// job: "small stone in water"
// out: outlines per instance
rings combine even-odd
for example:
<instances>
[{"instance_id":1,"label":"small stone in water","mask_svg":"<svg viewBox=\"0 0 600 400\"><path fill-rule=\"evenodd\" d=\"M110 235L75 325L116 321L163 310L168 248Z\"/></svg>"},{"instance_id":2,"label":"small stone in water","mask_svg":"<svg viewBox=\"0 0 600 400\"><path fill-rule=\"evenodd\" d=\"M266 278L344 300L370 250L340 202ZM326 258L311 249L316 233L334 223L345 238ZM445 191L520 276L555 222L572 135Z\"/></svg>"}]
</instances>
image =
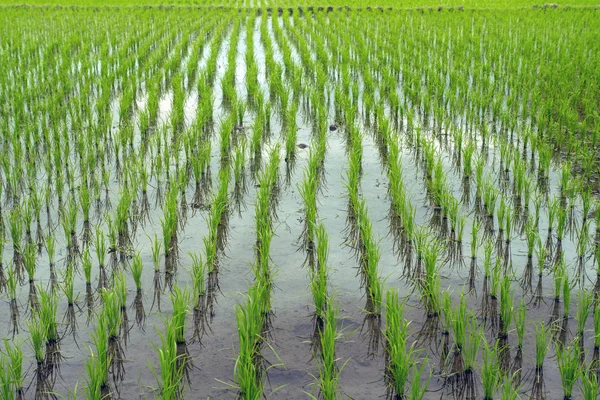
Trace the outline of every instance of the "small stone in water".
<instances>
[{"instance_id":1,"label":"small stone in water","mask_svg":"<svg viewBox=\"0 0 600 400\"><path fill-rule=\"evenodd\" d=\"M298 147L301 149L305 149L309 146L305 145L307 144L302 143L298 144Z\"/></svg>"},{"instance_id":2,"label":"small stone in water","mask_svg":"<svg viewBox=\"0 0 600 400\"><path fill-rule=\"evenodd\" d=\"M333 124L329 126L329 130L332 131L336 131L337 129L337 125L335 124Z\"/></svg>"}]
</instances>

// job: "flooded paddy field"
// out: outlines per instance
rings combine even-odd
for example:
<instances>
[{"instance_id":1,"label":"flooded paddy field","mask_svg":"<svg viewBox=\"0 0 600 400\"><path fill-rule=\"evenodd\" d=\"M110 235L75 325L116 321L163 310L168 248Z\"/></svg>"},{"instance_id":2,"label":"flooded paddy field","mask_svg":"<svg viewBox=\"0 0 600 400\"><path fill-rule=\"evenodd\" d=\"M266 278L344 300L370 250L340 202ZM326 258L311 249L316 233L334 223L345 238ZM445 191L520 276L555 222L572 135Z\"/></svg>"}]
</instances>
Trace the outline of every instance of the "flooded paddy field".
<instances>
[{"instance_id":1,"label":"flooded paddy field","mask_svg":"<svg viewBox=\"0 0 600 400\"><path fill-rule=\"evenodd\" d=\"M594 8L541 7L500 11L460 7L399 9L383 7L264 7L252 4L239 7L5 7L0 14L1 94L0 117L0 289L4 343L0 345L0 386L3 399L87 398L92 399L177 398L460 399L597 399L600 370L600 219L598 193L598 103L599 11Z\"/></svg>"}]
</instances>

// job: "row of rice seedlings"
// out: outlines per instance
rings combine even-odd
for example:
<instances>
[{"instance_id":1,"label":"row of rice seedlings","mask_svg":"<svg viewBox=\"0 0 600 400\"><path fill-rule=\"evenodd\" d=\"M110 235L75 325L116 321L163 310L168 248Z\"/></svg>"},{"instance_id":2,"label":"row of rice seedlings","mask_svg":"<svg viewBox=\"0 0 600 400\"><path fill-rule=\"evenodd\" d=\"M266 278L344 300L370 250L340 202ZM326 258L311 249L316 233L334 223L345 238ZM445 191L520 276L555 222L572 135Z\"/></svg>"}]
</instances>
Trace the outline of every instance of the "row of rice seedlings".
<instances>
[{"instance_id":1,"label":"row of rice seedlings","mask_svg":"<svg viewBox=\"0 0 600 400\"><path fill-rule=\"evenodd\" d=\"M333 131L337 129L337 124L327 125L328 114L323 97L319 94L325 90L325 81L318 78L318 83L315 89L309 88L305 91L300 91L298 87L303 80L314 80L316 76L325 76L323 66L312 62L310 49L306 42L306 38L300 33L296 27L301 26L304 22L299 20L291 26L289 19L282 19L285 30L280 28L278 22L273 24L275 38L283 54L284 64L293 89L294 95L297 99L296 104L301 102L304 106L302 110L306 116L310 117L313 128L313 132L316 137L316 144L313 146L308 168L317 170L318 181L319 185L323 182L323 165L326 149L327 130ZM293 62L290 50L294 44L301 61L301 66ZM287 40L286 36L291 38L291 42Z\"/></svg>"},{"instance_id":2,"label":"row of rice seedlings","mask_svg":"<svg viewBox=\"0 0 600 400\"><path fill-rule=\"evenodd\" d=\"M263 13L260 24L261 42L263 46L265 54L265 72L269 89L269 99L275 106L278 112L282 115L287 108L289 97L289 93L283 81L283 68L275 61L273 43L268 28L268 22L266 14Z\"/></svg>"},{"instance_id":3,"label":"row of rice seedlings","mask_svg":"<svg viewBox=\"0 0 600 400\"><path fill-rule=\"evenodd\" d=\"M317 353L320 349L319 340L321 339L325 325L326 313L330 305L330 301L328 293L329 279L328 264L329 242L329 238L323 224L319 223L315 228L315 264L309 267L309 275L310 281L309 286L312 294L315 310L313 315L314 321L314 331L312 341L313 350Z\"/></svg>"},{"instance_id":4,"label":"row of rice seedlings","mask_svg":"<svg viewBox=\"0 0 600 400\"><path fill-rule=\"evenodd\" d=\"M234 21L229 43L229 48L227 54L227 64L228 66L220 82L223 96L223 104L228 107L234 104L237 100L237 94L235 84L235 78L237 63L238 46L240 35L241 25L242 19L238 17Z\"/></svg>"},{"instance_id":5,"label":"row of rice seedlings","mask_svg":"<svg viewBox=\"0 0 600 400\"><path fill-rule=\"evenodd\" d=\"M384 331L386 356L385 379L388 398L402 399L407 397L406 392L406 385L412 375L411 386L408 397L412 399L422 399L427 390L431 374L424 385L421 381L422 375L426 364L426 360L421 361L422 365L419 369L417 358L418 358L419 350L415 348L415 344L407 348L408 328L409 322L404 319L403 312L403 303L399 303L398 292L390 289L386 293L386 326Z\"/></svg>"},{"instance_id":6,"label":"row of rice seedlings","mask_svg":"<svg viewBox=\"0 0 600 400\"><path fill-rule=\"evenodd\" d=\"M253 111L257 111L264 100L262 99L263 95L258 78L259 71L254 53L254 28L257 21L253 18L246 18L245 43L246 50L245 54L246 76L245 82L248 99L248 105Z\"/></svg>"},{"instance_id":7,"label":"row of rice seedlings","mask_svg":"<svg viewBox=\"0 0 600 400\"><path fill-rule=\"evenodd\" d=\"M229 168L226 164L219 172L218 186L210 201L210 210L207 220L208 234L203 238L204 248L204 258L199 254L191 254L192 259L191 272L193 284L193 296L194 300L193 313L194 319L192 341L201 341L206 332L207 322L211 321L214 315L214 302L219 286L218 280L220 263L219 259L226 246L228 231L228 224L230 212L229 195L229 189L230 173Z\"/></svg>"},{"instance_id":8,"label":"row of rice seedlings","mask_svg":"<svg viewBox=\"0 0 600 400\"><path fill-rule=\"evenodd\" d=\"M329 242L327 233L323 224L319 223L315 230L316 264L309 269L310 287L315 308L314 317L314 333L312 339L312 349L318 361L319 372L318 391L319 398L328 399L338 399L340 394L339 380L343 369L348 361L338 366L339 361L336 355L336 343L339 339L341 334L338 327L339 308L335 303L333 296L328 294L329 278L328 260ZM316 399L315 395L308 393L311 398Z\"/></svg>"},{"instance_id":9,"label":"row of rice seedlings","mask_svg":"<svg viewBox=\"0 0 600 400\"><path fill-rule=\"evenodd\" d=\"M207 280L206 278L208 266L203 260L201 254L190 253L190 255L192 262L190 269L193 286L192 291L192 298L195 302L193 309L193 313L194 319L192 341L196 340L200 341L206 332L208 317L206 308L207 304Z\"/></svg>"},{"instance_id":10,"label":"row of rice seedlings","mask_svg":"<svg viewBox=\"0 0 600 400\"><path fill-rule=\"evenodd\" d=\"M280 25L280 19L275 14L271 14L271 26L274 38L277 43L281 53L284 67L284 71L290 83L293 96L296 97L300 96L302 85L302 79L303 71L302 67L296 64L292 55L292 48L286 37L283 33L283 29Z\"/></svg>"},{"instance_id":11,"label":"row of rice seedlings","mask_svg":"<svg viewBox=\"0 0 600 400\"><path fill-rule=\"evenodd\" d=\"M240 138L234 152L233 161L233 172L234 186L232 195L234 204L239 216L241 216L246 207L245 200L245 196L247 192L246 171L246 159L247 147L245 138Z\"/></svg>"},{"instance_id":12,"label":"row of rice seedlings","mask_svg":"<svg viewBox=\"0 0 600 400\"><path fill-rule=\"evenodd\" d=\"M304 32L305 28L305 20L295 13L293 16L293 22L287 19L283 19L283 23L285 27L285 31L296 48L298 54L303 66L304 76L306 81L312 82L314 89L308 88L305 96L306 112L315 118L317 109L323 102L323 98L321 94L324 92L327 81L326 64L320 64L313 59L312 46L310 46L307 38ZM318 123L317 126L322 126Z\"/></svg>"},{"instance_id":13,"label":"row of rice seedlings","mask_svg":"<svg viewBox=\"0 0 600 400\"><path fill-rule=\"evenodd\" d=\"M246 398L257 399L264 395L263 379L268 369L263 365L262 352L262 345L264 341L264 332L265 316L269 311L270 301L266 299L270 297L270 290L265 286L265 282L257 280L249 289L246 304L237 304L235 310L238 329L239 348L234 369L234 379L239 398Z\"/></svg>"},{"instance_id":14,"label":"row of rice seedlings","mask_svg":"<svg viewBox=\"0 0 600 400\"><path fill-rule=\"evenodd\" d=\"M339 384L341 373L348 361L346 361L340 366L335 350L335 342L339 339L340 335L337 324L339 311L338 307L334 305L329 305L325 311L324 320L324 327L319 333L321 346L319 368L319 398L309 393L309 396L313 399L321 398L324 399L335 399L339 398L341 391Z\"/></svg>"},{"instance_id":15,"label":"row of rice seedlings","mask_svg":"<svg viewBox=\"0 0 600 400\"><path fill-rule=\"evenodd\" d=\"M274 33L275 42L268 37L267 21L264 16L261 20L261 37L267 35L263 42L265 49L266 72L271 98L278 107L283 127L282 136L285 143L286 154L285 158L286 164L286 182L290 182L292 173L295 165L297 142L297 118L300 100L300 86L302 69L295 64L291 57L291 52L285 40L277 19L271 20L271 27ZM275 61L274 54L277 41L277 49L283 60L283 67ZM286 79L281 75L284 71Z\"/></svg>"},{"instance_id":16,"label":"row of rice seedlings","mask_svg":"<svg viewBox=\"0 0 600 400\"><path fill-rule=\"evenodd\" d=\"M304 173L302 183L298 185L298 191L304 203L304 220L302 237L300 238L301 242L301 249L305 251L307 255L306 261L311 269L315 269L315 232L317 220L317 199L319 180L317 166L317 157L312 149Z\"/></svg>"},{"instance_id":17,"label":"row of rice seedlings","mask_svg":"<svg viewBox=\"0 0 600 400\"><path fill-rule=\"evenodd\" d=\"M421 300L426 312L426 321L423 332L428 336L435 334L442 309L442 303L440 276L440 271L441 267L438 263L442 248L440 243L427 232L423 230L417 232L415 243L417 262L415 276L415 280Z\"/></svg>"},{"instance_id":18,"label":"row of rice seedlings","mask_svg":"<svg viewBox=\"0 0 600 400\"><path fill-rule=\"evenodd\" d=\"M362 152L362 137L359 131L349 126L350 136L348 140L350 155L345 184L349 197L347 222L348 242L358 258L361 283L366 292L365 319L362 326L366 325L369 336L369 352L372 356L377 353L381 336L381 310L383 302L383 285L379 273L379 259L380 255L379 246L374 236L371 221L368 215L366 201L359 198Z\"/></svg>"},{"instance_id":19,"label":"row of rice seedlings","mask_svg":"<svg viewBox=\"0 0 600 400\"><path fill-rule=\"evenodd\" d=\"M251 158L251 165L252 179L256 181L259 173L262 160L263 146L265 140L269 133L270 117L270 104L268 101L266 104L258 106L254 120L251 127L251 134L249 147Z\"/></svg>"},{"instance_id":20,"label":"row of rice seedlings","mask_svg":"<svg viewBox=\"0 0 600 400\"><path fill-rule=\"evenodd\" d=\"M234 380L238 393L238 398L257 398L263 395L264 391L263 380L264 376L273 365L266 367L262 356L262 347L269 335L272 313L271 294L273 287L273 273L270 258L270 245L274 234L273 221L275 217L276 199L274 192L278 190L279 146L275 146L271 152L269 163L265 167L262 173L257 194L255 209L256 239L256 259L252 266L255 278L254 282L248 291L246 304L238 304L235 309L238 328L239 349L234 370Z\"/></svg>"},{"instance_id":21,"label":"row of rice seedlings","mask_svg":"<svg viewBox=\"0 0 600 400\"><path fill-rule=\"evenodd\" d=\"M165 283L171 288L173 283L173 278L177 270L179 255L178 238L177 234L178 226L177 191L177 187L173 187L166 193L166 197L164 210L164 216L161 220L161 224L163 233L163 241L165 277Z\"/></svg>"},{"instance_id":22,"label":"row of rice seedlings","mask_svg":"<svg viewBox=\"0 0 600 400\"><path fill-rule=\"evenodd\" d=\"M404 270L403 275L407 276L411 276L412 257L413 242L415 235L416 226L415 219L415 209L408 198L403 178L402 162L399 150L399 146L397 138L394 134L385 113L378 113L377 128L378 134L381 140L387 148L387 174L389 182L388 194L390 197L390 230L394 236L394 247L400 254L404 263Z\"/></svg>"}]
</instances>

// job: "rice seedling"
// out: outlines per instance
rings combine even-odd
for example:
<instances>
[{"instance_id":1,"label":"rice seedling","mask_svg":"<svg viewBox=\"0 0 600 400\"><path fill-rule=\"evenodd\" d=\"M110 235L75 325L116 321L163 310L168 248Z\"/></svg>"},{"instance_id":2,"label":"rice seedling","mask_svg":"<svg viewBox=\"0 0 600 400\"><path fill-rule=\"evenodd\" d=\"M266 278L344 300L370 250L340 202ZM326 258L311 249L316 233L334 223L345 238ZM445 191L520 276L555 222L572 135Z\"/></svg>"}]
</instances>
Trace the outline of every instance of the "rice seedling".
<instances>
[{"instance_id":1,"label":"rice seedling","mask_svg":"<svg viewBox=\"0 0 600 400\"><path fill-rule=\"evenodd\" d=\"M500 371L499 362L497 356L497 342L494 346L490 346L484 339L483 356L481 375L483 390L483 398L486 400L492 400L500 381Z\"/></svg>"},{"instance_id":2,"label":"rice seedling","mask_svg":"<svg viewBox=\"0 0 600 400\"><path fill-rule=\"evenodd\" d=\"M165 265L165 283L171 287L173 278L176 271L178 260L177 228L178 224L177 197L177 189L172 187L166 195L166 200L164 208L164 217L161 221L163 236L163 245Z\"/></svg>"},{"instance_id":3,"label":"rice seedling","mask_svg":"<svg viewBox=\"0 0 600 400\"><path fill-rule=\"evenodd\" d=\"M15 399L15 395L12 380L13 377L10 365L8 365L8 361L3 356L0 360L0 393L2 397L8 400Z\"/></svg>"},{"instance_id":4,"label":"rice seedling","mask_svg":"<svg viewBox=\"0 0 600 400\"><path fill-rule=\"evenodd\" d=\"M187 330L186 319L189 309L191 294L187 286L183 291L176 285L170 295L173 309L173 312L170 321L169 329L173 330L174 337L176 345L176 362L177 370L182 371L189 384L191 383L189 373L193 366L187 345L186 336Z\"/></svg>"},{"instance_id":5,"label":"rice seedling","mask_svg":"<svg viewBox=\"0 0 600 400\"><path fill-rule=\"evenodd\" d=\"M519 397L519 390L516 384L515 379L515 375L509 375L504 377L502 381L501 387L500 400L517 400Z\"/></svg>"},{"instance_id":6,"label":"rice seedling","mask_svg":"<svg viewBox=\"0 0 600 400\"><path fill-rule=\"evenodd\" d=\"M61 217L61 223L67 243L67 251L68 249L67 261L70 262L74 261L79 255L80 248L78 242L76 228L77 230L77 223L78 209L77 204L74 199L70 199L67 208L63 210Z\"/></svg>"},{"instance_id":7,"label":"rice seedling","mask_svg":"<svg viewBox=\"0 0 600 400\"><path fill-rule=\"evenodd\" d=\"M514 318L515 328L517 336L517 349L515 357L513 361L512 372L517 375L515 378L518 383L521 379L521 373L523 358L523 344L525 335L525 331L527 311L526 305L523 299L521 299L515 312L514 313Z\"/></svg>"},{"instance_id":8,"label":"rice seedling","mask_svg":"<svg viewBox=\"0 0 600 400\"><path fill-rule=\"evenodd\" d=\"M574 346L557 346L556 358L558 367L560 373L563 392L565 400L572 398L573 388L581 373L579 363L579 357L578 348Z\"/></svg>"},{"instance_id":9,"label":"rice seedling","mask_svg":"<svg viewBox=\"0 0 600 400\"><path fill-rule=\"evenodd\" d=\"M246 140L242 138L236 147L233 158L233 175L235 184L234 185L233 195L234 203L240 216L245 208L244 196L247 192L246 179L246 153L247 149Z\"/></svg>"},{"instance_id":10,"label":"rice seedling","mask_svg":"<svg viewBox=\"0 0 600 400\"><path fill-rule=\"evenodd\" d=\"M425 307L429 315L435 317L440 315L441 309L441 297L439 271L439 267L437 264L438 256L441 250L439 243L432 239L423 249L423 254L424 276L421 285L422 286L421 293Z\"/></svg>"},{"instance_id":11,"label":"rice seedling","mask_svg":"<svg viewBox=\"0 0 600 400\"><path fill-rule=\"evenodd\" d=\"M403 312L403 306L398 300L398 292L390 290L386 294L386 326L383 333L386 340L386 371L385 375L388 397L401 398L405 398L405 387L408 381L410 372L416 353L414 347L407 349L408 325L410 324L404 319Z\"/></svg>"},{"instance_id":12,"label":"rice seedling","mask_svg":"<svg viewBox=\"0 0 600 400\"><path fill-rule=\"evenodd\" d=\"M37 253L36 246L32 243L27 243L24 248L22 256L25 270L26 270L28 276L29 288L30 286L28 305L31 310L36 310L38 306L37 294L35 282L36 262Z\"/></svg>"},{"instance_id":13,"label":"rice seedling","mask_svg":"<svg viewBox=\"0 0 600 400\"><path fill-rule=\"evenodd\" d=\"M46 353L44 362L44 366L47 376L54 377L60 373L60 365L63 360L61 353L60 342L61 338L58 331L59 323L57 319L57 297L56 293L49 292L41 288L38 288L40 301L38 310L39 320L45 330L46 346Z\"/></svg>"},{"instance_id":14,"label":"rice seedling","mask_svg":"<svg viewBox=\"0 0 600 400\"><path fill-rule=\"evenodd\" d=\"M236 386L239 389L239 398L256 398L261 397L264 391L263 382L263 375L266 371L262 361L261 349L263 341L262 335L264 322L264 309L265 305L261 300L265 293L265 286L259 280L253 286L249 288L246 305L238 305L236 308L236 319L238 327L239 349L234 369L234 378Z\"/></svg>"},{"instance_id":15,"label":"rice seedling","mask_svg":"<svg viewBox=\"0 0 600 400\"><path fill-rule=\"evenodd\" d=\"M528 220L524 228L525 232L525 236L527 248L527 263L523 274L522 283L526 290L532 290L533 270L533 257L536 250L536 244L540 241L539 237L539 233L537 228L535 224L530 220Z\"/></svg>"},{"instance_id":16,"label":"rice seedling","mask_svg":"<svg viewBox=\"0 0 600 400\"><path fill-rule=\"evenodd\" d=\"M329 301L328 290L329 275L327 262L329 249L329 241L327 233L322 223L319 223L315 231L316 241L316 245L317 263L314 268L310 270L310 281L309 285L311 290L315 309L314 316L314 325L315 327L313 337L314 342L313 346L318 349L318 341L321 337L322 331L324 327L326 314L328 310Z\"/></svg>"},{"instance_id":17,"label":"rice seedling","mask_svg":"<svg viewBox=\"0 0 600 400\"><path fill-rule=\"evenodd\" d=\"M514 294L511 289L511 278L506 275L502 279L500 286L500 328L499 337L504 338L508 337L508 332L514 313L513 305L514 299Z\"/></svg>"},{"instance_id":18,"label":"rice seedling","mask_svg":"<svg viewBox=\"0 0 600 400\"><path fill-rule=\"evenodd\" d=\"M207 289L207 281L206 277L207 273L207 264L202 260L202 256L198 254L190 253L190 256L192 260L191 275L193 284L192 299L194 303L193 310L194 319L192 341L195 340L201 341L207 325L206 321Z\"/></svg>"},{"instance_id":19,"label":"rice seedling","mask_svg":"<svg viewBox=\"0 0 600 400\"><path fill-rule=\"evenodd\" d=\"M85 301L87 306L88 314L88 322L90 321L93 315L94 309L94 295L92 291L92 264L91 257L89 251L89 246L84 249L82 255L82 268L84 275L86 290Z\"/></svg>"},{"instance_id":20,"label":"rice seedling","mask_svg":"<svg viewBox=\"0 0 600 400\"><path fill-rule=\"evenodd\" d=\"M120 271L113 276L113 290L116 295L116 299L121 315L120 331L119 335L123 340L126 345L129 337L130 328L129 327L129 321L127 311L127 291L126 277L123 271Z\"/></svg>"},{"instance_id":21,"label":"rice seedling","mask_svg":"<svg viewBox=\"0 0 600 400\"><path fill-rule=\"evenodd\" d=\"M450 342L449 338L450 334L450 330L452 325L453 312L452 307L452 298L450 292L446 291L442 292L442 306L443 316L442 341L442 348L440 356L440 371L446 370L449 351L450 351Z\"/></svg>"},{"instance_id":22,"label":"rice seedling","mask_svg":"<svg viewBox=\"0 0 600 400\"><path fill-rule=\"evenodd\" d=\"M74 267L71 265L67 265L67 266L63 273L61 289L67 301L67 309L63 318L62 322L66 325L67 329L66 335L67 334L71 333L74 337L77 327L77 322L75 312L75 307L76 299L74 291L74 280L73 273Z\"/></svg>"},{"instance_id":23,"label":"rice seedling","mask_svg":"<svg viewBox=\"0 0 600 400\"><path fill-rule=\"evenodd\" d=\"M465 339L465 344L462 349L464 371L457 380L458 386L460 393L464 393L468 397L473 397L476 393L476 382L475 371L476 363L481 341L485 339L481 328L475 316L471 314L468 318L466 324L468 332Z\"/></svg>"},{"instance_id":24,"label":"rice seedling","mask_svg":"<svg viewBox=\"0 0 600 400\"><path fill-rule=\"evenodd\" d=\"M18 280L21 281L24 267L22 255L22 244L23 228L19 209L15 208L9 215L9 229L11 237L13 244L13 260L12 260L14 272Z\"/></svg>"},{"instance_id":25,"label":"rice seedling","mask_svg":"<svg viewBox=\"0 0 600 400\"><path fill-rule=\"evenodd\" d=\"M542 323L535 327L535 361L534 380L532 390L532 397L537 398L542 398L544 395L544 390L545 386L543 365L549 348L548 346L549 332L548 328Z\"/></svg>"},{"instance_id":26,"label":"rice seedling","mask_svg":"<svg viewBox=\"0 0 600 400\"><path fill-rule=\"evenodd\" d=\"M458 304L454 311L451 312L452 316L452 331L455 343L452 358L453 359L450 373L457 376L457 381L461 380L465 371L464 365L463 350L466 340L467 314L467 306L466 297L461 293L460 299Z\"/></svg>"},{"instance_id":27,"label":"rice seedling","mask_svg":"<svg viewBox=\"0 0 600 400\"><path fill-rule=\"evenodd\" d=\"M108 287L108 280L105 267L106 265L106 253L107 255L106 239L104 231L99 227L97 227L96 230L94 243L95 247L98 264L99 271L98 278L98 283L97 290L100 291Z\"/></svg>"},{"instance_id":28,"label":"rice seedling","mask_svg":"<svg viewBox=\"0 0 600 400\"><path fill-rule=\"evenodd\" d=\"M12 336L18 333L19 308L17 302L17 296L18 280L16 272L12 266L7 269L7 290L9 298L10 310L10 322L12 326Z\"/></svg>"},{"instance_id":29,"label":"rice seedling","mask_svg":"<svg viewBox=\"0 0 600 400\"><path fill-rule=\"evenodd\" d=\"M106 399L111 397L111 390L109 382L109 372L112 364L112 360L109 353L108 320L103 313L97 319L95 330L90 334L95 348L94 352L90 347L90 356L85 365L87 386L85 389L86 396L89 398L100 399Z\"/></svg>"},{"instance_id":30,"label":"rice seedling","mask_svg":"<svg viewBox=\"0 0 600 400\"><path fill-rule=\"evenodd\" d=\"M555 303L559 303L563 291L562 288L565 280L564 277L567 273L566 272L566 268L563 261L554 268L554 274L553 278L554 288L554 299Z\"/></svg>"},{"instance_id":31,"label":"rice seedling","mask_svg":"<svg viewBox=\"0 0 600 400\"><path fill-rule=\"evenodd\" d=\"M182 384L184 376L184 365L180 364L177 347L176 336L176 331L180 329L173 322L172 318L166 318L164 332L157 331L161 342L160 346L154 345L158 355L158 361L159 371L156 370L152 363L148 360L148 365L155 377L158 385L157 392L157 397L163 399L183 399L184 393Z\"/></svg>"},{"instance_id":32,"label":"rice seedling","mask_svg":"<svg viewBox=\"0 0 600 400\"><path fill-rule=\"evenodd\" d=\"M315 259L314 261L315 253L314 255L315 240L314 233L317 214L317 193L318 183L315 169L309 169L307 168L304 173L304 179L302 184L298 188L300 194L303 200L305 208L305 219L303 231L303 246L307 253L307 257L308 265L312 268L314 268Z\"/></svg>"},{"instance_id":33,"label":"rice seedling","mask_svg":"<svg viewBox=\"0 0 600 400\"><path fill-rule=\"evenodd\" d=\"M156 232L154 236L151 240L151 253L154 267L153 290L153 299L151 311L154 307L155 302L160 313L160 297L162 290L162 278L160 268L160 257L162 249L162 244L158 238Z\"/></svg>"},{"instance_id":34,"label":"rice seedling","mask_svg":"<svg viewBox=\"0 0 600 400\"><path fill-rule=\"evenodd\" d=\"M576 337L579 342L580 348L583 348L584 332L586 323L592 302L592 298L590 294L585 290L578 290L578 301L576 314L577 328Z\"/></svg>"},{"instance_id":35,"label":"rice seedling","mask_svg":"<svg viewBox=\"0 0 600 400\"><path fill-rule=\"evenodd\" d=\"M590 368L586 371L581 371L581 383L579 386L584 400L596 400L600 391L597 375Z\"/></svg>"},{"instance_id":36,"label":"rice seedling","mask_svg":"<svg viewBox=\"0 0 600 400\"><path fill-rule=\"evenodd\" d=\"M139 252L134 255L130 268L133 279L135 284L136 290L136 294L133 302L131 308L135 309L135 317L136 323L138 327L143 328L146 316L144 308L143 299L142 272L143 274L143 262Z\"/></svg>"},{"instance_id":37,"label":"rice seedling","mask_svg":"<svg viewBox=\"0 0 600 400\"><path fill-rule=\"evenodd\" d=\"M12 386L15 399L23 399L25 390L24 385L24 377L25 379L23 368L24 355L21 342L13 340L11 343L4 337L4 342L6 357L9 363L3 367L9 368L11 386Z\"/></svg>"},{"instance_id":38,"label":"rice seedling","mask_svg":"<svg viewBox=\"0 0 600 400\"><path fill-rule=\"evenodd\" d=\"M339 338L340 334L337 327L337 322L339 311L337 306L329 306L325 313L323 330L319 332L320 338L321 348L319 360L319 398L328 399L335 399L339 397L341 391L339 385L341 373L348 361L344 362L340 367L338 364L338 359L336 356L335 346L336 342ZM316 397L309 394L311 398L316 399Z\"/></svg>"},{"instance_id":39,"label":"rice seedling","mask_svg":"<svg viewBox=\"0 0 600 400\"><path fill-rule=\"evenodd\" d=\"M121 304L119 301L117 291L104 289L101 293L103 304L103 308L98 320L102 320L107 331L107 336L108 340L106 353L110 362L108 370L113 376L114 382L119 382L123 380L125 375L125 366L124 368L125 355L122 344L122 339L120 335L123 321L122 318Z\"/></svg>"},{"instance_id":40,"label":"rice seedling","mask_svg":"<svg viewBox=\"0 0 600 400\"><path fill-rule=\"evenodd\" d=\"M46 335L46 331L44 325L42 325L37 313L33 313L31 319L27 323L28 328L30 337L30 342L33 352L34 357L36 361L38 370L42 368L45 356Z\"/></svg>"}]
</instances>

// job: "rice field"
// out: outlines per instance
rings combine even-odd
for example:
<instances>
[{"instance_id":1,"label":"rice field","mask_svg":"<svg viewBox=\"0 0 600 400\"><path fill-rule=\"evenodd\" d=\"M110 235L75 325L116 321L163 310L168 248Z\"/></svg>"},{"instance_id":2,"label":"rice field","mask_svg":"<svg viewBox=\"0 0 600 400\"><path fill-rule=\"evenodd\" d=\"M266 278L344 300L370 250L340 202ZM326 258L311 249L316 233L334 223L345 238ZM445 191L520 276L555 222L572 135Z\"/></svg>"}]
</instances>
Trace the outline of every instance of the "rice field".
<instances>
[{"instance_id":1,"label":"rice field","mask_svg":"<svg viewBox=\"0 0 600 400\"><path fill-rule=\"evenodd\" d=\"M184 1L168 5L161 1L91 3L79 0L5 2L0 5L0 293L1 299L0 387L1 399L260 399L598 399L600 371L600 10L593 1L579 0L566 4L538 4L530 0L443 2L320 2Z\"/></svg>"}]
</instances>

